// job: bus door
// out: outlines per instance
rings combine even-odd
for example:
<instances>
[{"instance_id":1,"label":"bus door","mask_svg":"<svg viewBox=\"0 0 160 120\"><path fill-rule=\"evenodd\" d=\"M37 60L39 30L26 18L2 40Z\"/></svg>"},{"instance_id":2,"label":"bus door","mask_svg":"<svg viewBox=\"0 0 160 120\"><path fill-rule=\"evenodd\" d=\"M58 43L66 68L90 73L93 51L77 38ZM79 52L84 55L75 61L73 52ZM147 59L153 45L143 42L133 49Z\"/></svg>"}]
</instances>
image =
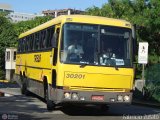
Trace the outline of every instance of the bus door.
<instances>
[{"instance_id":1,"label":"bus door","mask_svg":"<svg viewBox=\"0 0 160 120\"><path fill-rule=\"evenodd\" d=\"M60 24L56 25L55 26L55 31L54 36L54 40L52 46L53 44L52 55L53 55L52 62L53 67L52 68L52 86L55 87L56 87L56 75L57 71L56 73L56 67L58 56L58 46L59 40L60 28Z\"/></svg>"}]
</instances>

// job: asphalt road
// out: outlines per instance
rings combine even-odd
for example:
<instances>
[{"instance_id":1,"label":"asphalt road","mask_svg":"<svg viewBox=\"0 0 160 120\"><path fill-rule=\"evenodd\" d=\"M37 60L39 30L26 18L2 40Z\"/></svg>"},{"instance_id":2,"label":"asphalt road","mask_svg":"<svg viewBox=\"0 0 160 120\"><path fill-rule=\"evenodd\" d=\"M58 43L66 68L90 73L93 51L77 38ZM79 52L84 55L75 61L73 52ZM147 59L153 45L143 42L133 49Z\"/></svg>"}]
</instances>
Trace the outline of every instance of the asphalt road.
<instances>
[{"instance_id":1,"label":"asphalt road","mask_svg":"<svg viewBox=\"0 0 160 120\"><path fill-rule=\"evenodd\" d=\"M6 119L29 120L92 120L120 120L126 120L130 119L138 120L138 119L142 120L146 119L151 120L151 119L156 120L160 120L160 109L156 108L145 107L133 105L128 106L124 105L111 105L108 111L102 111L99 106L77 106L71 105L57 106L55 110L50 112L46 110L46 105L43 101L39 99L34 96L28 96L28 97L18 94L17 95L6 97L0 97L0 119Z\"/></svg>"}]
</instances>

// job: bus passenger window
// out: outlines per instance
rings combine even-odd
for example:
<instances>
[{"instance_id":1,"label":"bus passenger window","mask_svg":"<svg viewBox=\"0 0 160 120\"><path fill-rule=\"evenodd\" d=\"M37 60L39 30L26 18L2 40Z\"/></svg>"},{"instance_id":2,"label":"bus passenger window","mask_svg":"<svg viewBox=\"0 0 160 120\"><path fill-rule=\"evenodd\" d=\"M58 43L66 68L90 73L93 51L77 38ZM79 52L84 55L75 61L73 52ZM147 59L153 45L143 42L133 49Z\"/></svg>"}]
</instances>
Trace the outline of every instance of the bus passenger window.
<instances>
[{"instance_id":1,"label":"bus passenger window","mask_svg":"<svg viewBox=\"0 0 160 120\"><path fill-rule=\"evenodd\" d=\"M28 51L30 51L30 36L28 36L27 39L28 43L27 41L28 47Z\"/></svg>"},{"instance_id":2,"label":"bus passenger window","mask_svg":"<svg viewBox=\"0 0 160 120\"><path fill-rule=\"evenodd\" d=\"M46 44L47 48L51 48L51 43L52 37L54 33L54 28L53 27L48 29L47 30L47 46Z\"/></svg>"},{"instance_id":3,"label":"bus passenger window","mask_svg":"<svg viewBox=\"0 0 160 120\"><path fill-rule=\"evenodd\" d=\"M27 36L26 38L26 42L25 40L26 47L26 51L30 50L29 49L29 40Z\"/></svg>"},{"instance_id":4,"label":"bus passenger window","mask_svg":"<svg viewBox=\"0 0 160 120\"><path fill-rule=\"evenodd\" d=\"M22 45L21 49L23 53L25 50L25 43L23 38L21 43Z\"/></svg>"},{"instance_id":5,"label":"bus passenger window","mask_svg":"<svg viewBox=\"0 0 160 120\"><path fill-rule=\"evenodd\" d=\"M34 50L33 49L33 41L34 43L33 35L31 35L30 38L30 51Z\"/></svg>"},{"instance_id":6,"label":"bus passenger window","mask_svg":"<svg viewBox=\"0 0 160 120\"><path fill-rule=\"evenodd\" d=\"M21 49L20 42L21 40L19 38L18 43L18 52L20 52L20 47Z\"/></svg>"},{"instance_id":7,"label":"bus passenger window","mask_svg":"<svg viewBox=\"0 0 160 120\"><path fill-rule=\"evenodd\" d=\"M58 42L59 38L60 28L57 28L56 33L57 37L56 35L56 46L58 46Z\"/></svg>"},{"instance_id":8,"label":"bus passenger window","mask_svg":"<svg viewBox=\"0 0 160 120\"><path fill-rule=\"evenodd\" d=\"M44 31L41 31L40 40L41 38L40 43L40 48L43 49L46 47L46 30L42 30Z\"/></svg>"},{"instance_id":9,"label":"bus passenger window","mask_svg":"<svg viewBox=\"0 0 160 120\"><path fill-rule=\"evenodd\" d=\"M28 38L28 42L29 50L30 52L32 50L31 45L32 40L31 39L31 34Z\"/></svg>"},{"instance_id":10,"label":"bus passenger window","mask_svg":"<svg viewBox=\"0 0 160 120\"><path fill-rule=\"evenodd\" d=\"M19 52L22 52L22 39L20 39L19 42Z\"/></svg>"},{"instance_id":11,"label":"bus passenger window","mask_svg":"<svg viewBox=\"0 0 160 120\"><path fill-rule=\"evenodd\" d=\"M36 32L35 36L34 49L37 50L38 50L39 44L39 34L37 33Z\"/></svg>"}]
</instances>

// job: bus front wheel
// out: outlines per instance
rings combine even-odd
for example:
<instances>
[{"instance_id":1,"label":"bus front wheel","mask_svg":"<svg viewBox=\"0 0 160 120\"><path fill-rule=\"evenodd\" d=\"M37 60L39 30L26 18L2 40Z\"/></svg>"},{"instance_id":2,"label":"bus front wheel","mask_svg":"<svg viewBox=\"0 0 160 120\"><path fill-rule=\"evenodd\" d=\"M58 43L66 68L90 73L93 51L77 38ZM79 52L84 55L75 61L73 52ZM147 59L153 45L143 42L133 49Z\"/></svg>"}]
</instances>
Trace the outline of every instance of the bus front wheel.
<instances>
[{"instance_id":1,"label":"bus front wheel","mask_svg":"<svg viewBox=\"0 0 160 120\"><path fill-rule=\"evenodd\" d=\"M54 110L55 106L54 102L49 99L49 95L48 88L46 88L45 91L45 98L46 102L47 110L51 111Z\"/></svg>"}]
</instances>

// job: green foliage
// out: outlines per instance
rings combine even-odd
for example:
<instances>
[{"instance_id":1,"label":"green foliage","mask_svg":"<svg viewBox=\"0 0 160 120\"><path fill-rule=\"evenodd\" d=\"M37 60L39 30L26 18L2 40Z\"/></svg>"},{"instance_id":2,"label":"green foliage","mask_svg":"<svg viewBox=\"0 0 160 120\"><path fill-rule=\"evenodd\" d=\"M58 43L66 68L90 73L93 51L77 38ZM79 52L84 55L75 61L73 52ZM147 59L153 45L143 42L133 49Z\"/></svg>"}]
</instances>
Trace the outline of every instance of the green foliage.
<instances>
[{"instance_id":1,"label":"green foliage","mask_svg":"<svg viewBox=\"0 0 160 120\"><path fill-rule=\"evenodd\" d=\"M18 36L22 33L26 31L43 23L51 19L51 17L36 17L34 20L24 21L17 23L11 23L9 19L7 19L6 15L8 14L4 13L0 13L0 79L4 79L5 75L5 49L8 47L16 47L17 45Z\"/></svg>"},{"instance_id":2,"label":"green foliage","mask_svg":"<svg viewBox=\"0 0 160 120\"><path fill-rule=\"evenodd\" d=\"M4 80L5 78L5 74L4 70L0 70L0 80Z\"/></svg>"},{"instance_id":3,"label":"green foliage","mask_svg":"<svg viewBox=\"0 0 160 120\"><path fill-rule=\"evenodd\" d=\"M42 17L36 17L35 19L26 21L22 21L15 24L15 29L17 33L17 35L19 35L24 32L26 32L26 31L35 27L52 19L52 17L50 16L44 16Z\"/></svg>"},{"instance_id":4,"label":"green foliage","mask_svg":"<svg viewBox=\"0 0 160 120\"><path fill-rule=\"evenodd\" d=\"M145 73L146 81L146 88L150 94L150 98L154 98L155 100L160 101L160 73L159 75L160 71L160 64L153 64L155 65L151 65L147 67L146 74Z\"/></svg>"},{"instance_id":5,"label":"green foliage","mask_svg":"<svg viewBox=\"0 0 160 120\"><path fill-rule=\"evenodd\" d=\"M5 61L5 51L6 47L14 47L16 43L17 37L16 32L15 32L13 24L11 24L9 20L3 15L5 14L0 14L0 79L2 76L2 78L4 77Z\"/></svg>"}]
</instances>

